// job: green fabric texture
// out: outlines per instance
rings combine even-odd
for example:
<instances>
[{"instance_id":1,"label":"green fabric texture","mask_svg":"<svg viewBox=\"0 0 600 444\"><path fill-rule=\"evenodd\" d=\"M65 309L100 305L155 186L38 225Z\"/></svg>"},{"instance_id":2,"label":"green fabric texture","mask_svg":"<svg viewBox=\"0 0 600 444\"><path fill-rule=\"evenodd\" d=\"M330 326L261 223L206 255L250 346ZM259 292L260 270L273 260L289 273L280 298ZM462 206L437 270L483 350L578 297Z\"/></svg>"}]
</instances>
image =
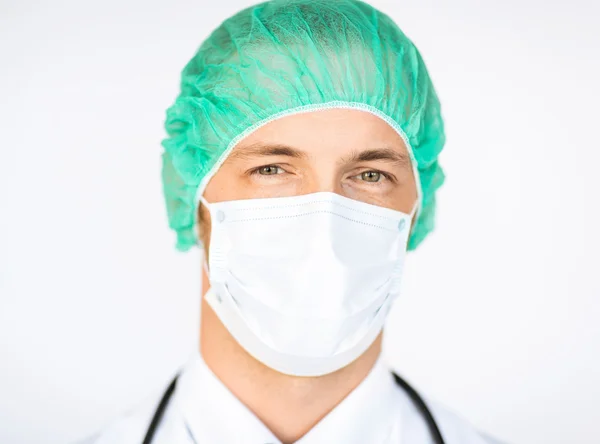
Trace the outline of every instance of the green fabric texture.
<instances>
[{"instance_id":1,"label":"green fabric texture","mask_svg":"<svg viewBox=\"0 0 600 444\"><path fill-rule=\"evenodd\" d=\"M195 228L197 221L197 192L203 188L240 136L279 114L307 108L347 106L373 111L384 117L405 135L417 166L422 196L421 206L409 240L409 249L415 249L434 227L435 193L444 181L444 174L438 163L438 156L445 143L444 126L438 97L419 51L389 17L366 3L353 0L272 0L243 10L223 22L202 44L182 71L180 93L166 114L165 128L168 135L163 141L163 185L170 228L177 232L177 249L184 251L198 243Z\"/></svg>"}]
</instances>

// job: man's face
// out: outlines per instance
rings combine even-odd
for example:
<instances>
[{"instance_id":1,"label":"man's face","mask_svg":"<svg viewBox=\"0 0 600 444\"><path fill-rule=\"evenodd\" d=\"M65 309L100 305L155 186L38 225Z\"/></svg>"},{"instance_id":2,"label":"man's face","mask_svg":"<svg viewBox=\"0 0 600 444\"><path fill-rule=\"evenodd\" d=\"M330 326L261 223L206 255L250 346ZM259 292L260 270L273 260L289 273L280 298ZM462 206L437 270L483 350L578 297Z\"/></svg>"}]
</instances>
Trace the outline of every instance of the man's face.
<instances>
[{"instance_id":1,"label":"man's face","mask_svg":"<svg viewBox=\"0 0 600 444\"><path fill-rule=\"evenodd\" d=\"M208 184L204 196L209 203L224 201L256 198L287 197L323 191L333 192L349 198L407 213L411 211L417 200L417 190L408 152L401 137L386 123L378 117L364 111L343 109L331 109L287 116L270 122L239 142ZM210 217L207 209L201 205L199 211L200 231L207 258L210 238Z\"/></svg>"}]
</instances>

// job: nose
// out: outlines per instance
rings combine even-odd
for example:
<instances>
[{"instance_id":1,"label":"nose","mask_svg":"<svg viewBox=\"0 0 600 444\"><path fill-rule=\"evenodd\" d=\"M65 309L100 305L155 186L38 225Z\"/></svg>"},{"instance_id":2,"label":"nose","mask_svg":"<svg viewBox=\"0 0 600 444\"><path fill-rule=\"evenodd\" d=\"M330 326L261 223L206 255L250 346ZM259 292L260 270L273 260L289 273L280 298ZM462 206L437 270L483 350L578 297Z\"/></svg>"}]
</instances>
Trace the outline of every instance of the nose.
<instances>
[{"instance_id":1,"label":"nose","mask_svg":"<svg viewBox=\"0 0 600 444\"><path fill-rule=\"evenodd\" d=\"M319 167L314 167L302 182L302 194L308 194L318 192L330 192L342 195L344 195L344 190L342 186L342 177L337 169L335 165L323 162Z\"/></svg>"}]
</instances>

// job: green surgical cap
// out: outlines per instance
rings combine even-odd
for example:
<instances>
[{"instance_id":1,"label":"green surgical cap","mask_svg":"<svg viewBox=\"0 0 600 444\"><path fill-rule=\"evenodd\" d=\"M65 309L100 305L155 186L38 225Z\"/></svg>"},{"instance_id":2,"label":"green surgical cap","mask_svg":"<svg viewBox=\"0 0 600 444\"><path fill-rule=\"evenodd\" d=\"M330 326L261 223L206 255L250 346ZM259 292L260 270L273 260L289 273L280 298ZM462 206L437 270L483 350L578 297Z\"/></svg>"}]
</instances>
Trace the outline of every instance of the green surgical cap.
<instances>
[{"instance_id":1,"label":"green surgical cap","mask_svg":"<svg viewBox=\"0 0 600 444\"><path fill-rule=\"evenodd\" d=\"M163 141L163 184L170 227L177 233L177 248L183 251L199 243L196 231L198 199L209 181L237 143L251 132L276 118L296 113L331 108L352 108L372 113L385 120L402 136L412 158L419 192L419 207L409 242L409 249L415 249L434 227L435 192L444 181L444 175L438 163L438 156L446 142L439 100L419 51L388 16L365 3L353 0L272 0L243 10L223 22L203 43L182 71L180 93L166 114L165 128L168 135Z\"/></svg>"}]
</instances>

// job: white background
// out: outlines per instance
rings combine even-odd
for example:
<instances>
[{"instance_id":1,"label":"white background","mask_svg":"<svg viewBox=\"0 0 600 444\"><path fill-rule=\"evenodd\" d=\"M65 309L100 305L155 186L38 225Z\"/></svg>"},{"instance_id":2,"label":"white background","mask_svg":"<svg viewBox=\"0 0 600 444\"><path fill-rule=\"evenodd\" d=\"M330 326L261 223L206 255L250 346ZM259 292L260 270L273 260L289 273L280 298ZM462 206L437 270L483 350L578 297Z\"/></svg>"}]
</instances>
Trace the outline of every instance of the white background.
<instances>
[{"instance_id":1,"label":"white background","mask_svg":"<svg viewBox=\"0 0 600 444\"><path fill-rule=\"evenodd\" d=\"M420 49L438 90L446 120L448 142L441 158L448 180L440 193L438 229L410 259L403 298L397 303L388 322L385 352L396 369L426 394L442 402L482 429L513 444L600 443L600 394L600 258L600 145L598 138L600 55L597 23L600 9L593 0L508 0L500 1L384 0L372 2L391 15ZM225 18L250 3L245 1L0 1L0 443L67 443L93 433L126 409L159 390L196 345L200 282L200 253L176 254L173 235L167 227L160 182L160 159L164 112L178 92L179 74L202 40Z\"/></svg>"}]
</instances>

